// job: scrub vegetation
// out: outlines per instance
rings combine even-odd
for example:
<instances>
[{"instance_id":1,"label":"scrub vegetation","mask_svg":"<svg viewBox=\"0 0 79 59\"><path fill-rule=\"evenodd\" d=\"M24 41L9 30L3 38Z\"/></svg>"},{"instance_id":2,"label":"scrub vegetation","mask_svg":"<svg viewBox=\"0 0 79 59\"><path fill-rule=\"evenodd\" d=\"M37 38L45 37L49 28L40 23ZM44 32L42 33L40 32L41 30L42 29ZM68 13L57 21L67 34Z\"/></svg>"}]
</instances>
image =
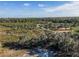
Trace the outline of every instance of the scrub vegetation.
<instances>
[{"instance_id":1,"label":"scrub vegetation","mask_svg":"<svg viewBox=\"0 0 79 59\"><path fill-rule=\"evenodd\" d=\"M0 56L23 56L24 53L25 55L25 51L28 52L25 50L29 50L34 48L39 47L52 50L56 50L55 51L57 54L54 56L65 57L63 56L67 57L67 56L71 57L75 57L79 56L79 48L78 50L79 46L79 17L52 17L54 18L49 17L47 18L0 18Z\"/></svg>"}]
</instances>

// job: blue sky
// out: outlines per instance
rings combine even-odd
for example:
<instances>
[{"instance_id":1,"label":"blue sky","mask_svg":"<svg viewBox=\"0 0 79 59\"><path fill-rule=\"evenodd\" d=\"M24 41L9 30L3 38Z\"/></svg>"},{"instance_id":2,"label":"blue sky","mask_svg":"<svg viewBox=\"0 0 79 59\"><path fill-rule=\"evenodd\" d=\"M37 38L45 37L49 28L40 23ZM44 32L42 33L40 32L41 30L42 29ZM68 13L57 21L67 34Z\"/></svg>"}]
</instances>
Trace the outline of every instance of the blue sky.
<instances>
[{"instance_id":1,"label":"blue sky","mask_svg":"<svg viewBox=\"0 0 79 59\"><path fill-rule=\"evenodd\" d=\"M71 1L67 1L69 2L65 1L58 1L60 2L56 1L0 1L0 17L53 17L68 16L79 16L79 2L73 1L75 2Z\"/></svg>"}]
</instances>

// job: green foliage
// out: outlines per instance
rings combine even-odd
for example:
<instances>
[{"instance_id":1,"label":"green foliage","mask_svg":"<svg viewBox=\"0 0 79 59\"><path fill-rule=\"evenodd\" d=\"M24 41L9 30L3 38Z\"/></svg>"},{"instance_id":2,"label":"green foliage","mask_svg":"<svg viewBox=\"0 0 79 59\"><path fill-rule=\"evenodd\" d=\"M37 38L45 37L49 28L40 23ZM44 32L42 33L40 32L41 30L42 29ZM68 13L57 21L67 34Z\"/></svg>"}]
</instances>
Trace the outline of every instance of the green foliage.
<instances>
[{"instance_id":1,"label":"green foliage","mask_svg":"<svg viewBox=\"0 0 79 59\"><path fill-rule=\"evenodd\" d=\"M78 35L79 31L79 17L55 17L53 18L0 18L0 44L2 44L4 48L4 46L6 46L12 48L19 48L17 49L26 48L32 48L37 47L41 46L39 47L50 49L51 46L52 50L55 49L57 53L56 57L57 56L79 56L79 48L78 50L79 46L78 48L79 44L79 33ZM70 32L67 32L55 31L60 28L70 28ZM41 29L40 26L37 27L38 24L41 25Z\"/></svg>"}]
</instances>

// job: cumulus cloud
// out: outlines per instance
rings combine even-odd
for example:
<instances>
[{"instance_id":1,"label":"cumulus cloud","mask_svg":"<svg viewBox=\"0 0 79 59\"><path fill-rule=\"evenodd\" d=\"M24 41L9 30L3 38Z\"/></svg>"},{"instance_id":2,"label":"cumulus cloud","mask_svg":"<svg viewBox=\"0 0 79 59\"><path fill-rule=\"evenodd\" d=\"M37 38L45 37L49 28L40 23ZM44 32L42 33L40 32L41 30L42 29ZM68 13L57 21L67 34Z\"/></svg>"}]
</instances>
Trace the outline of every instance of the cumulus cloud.
<instances>
[{"instance_id":1,"label":"cumulus cloud","mask_svg":"<svg viewBox=\"0 0 79 59\"><path fill-rule=\"evenodd\" d=\"M30 6L30 4L28 3L24 3L24 6Z\"/></svg>"},{"instance_id":2,"label":"cumulus cloud","mask_svg":"<svg viewBox=\"0 0 79 59\"><path fill-rule=\"evenodd\" d=\"M42 4L38 4L38 7L44 7L46 5Z\"/></svg>"},{"instance_id":3,"label":"cumulus cloud","mask_svg":"<svg viewBox=\"0 0 79 59\"><path fill-rule=\"evenodd\" d=\"M44 8L44 11L49 12L53 12L51 13L55 12L60 12L60 15L64 14L62 15L65 16L63 15L67 16L65 15L70 16L79 16L79 2L77 1L78 2L73 2L67 3L63 5L55 7ZM57 14L58 13L56 13L56 14Z\"/></svg>"}]
</instances>

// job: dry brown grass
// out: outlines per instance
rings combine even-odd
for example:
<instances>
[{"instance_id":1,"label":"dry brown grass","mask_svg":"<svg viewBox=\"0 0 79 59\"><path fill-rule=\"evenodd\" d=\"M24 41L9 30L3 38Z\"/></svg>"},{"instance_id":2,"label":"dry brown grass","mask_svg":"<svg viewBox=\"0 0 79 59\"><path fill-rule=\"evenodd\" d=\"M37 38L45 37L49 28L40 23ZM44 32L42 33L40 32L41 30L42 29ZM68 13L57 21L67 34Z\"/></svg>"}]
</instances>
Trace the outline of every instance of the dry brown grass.
<instances>
[{"instance_id":1,"label":"dry brown grass","mask_svg":"<svg viewBox=\"0 0 79 59\"><path fill-rule=\"evenodd\" d=\"M23 56L25 53L27 58L29 55L30 54L26 54L27 50L12 50L5 48L0 48L0 57L23 57Z\"/></svg>"}]
</instances>

